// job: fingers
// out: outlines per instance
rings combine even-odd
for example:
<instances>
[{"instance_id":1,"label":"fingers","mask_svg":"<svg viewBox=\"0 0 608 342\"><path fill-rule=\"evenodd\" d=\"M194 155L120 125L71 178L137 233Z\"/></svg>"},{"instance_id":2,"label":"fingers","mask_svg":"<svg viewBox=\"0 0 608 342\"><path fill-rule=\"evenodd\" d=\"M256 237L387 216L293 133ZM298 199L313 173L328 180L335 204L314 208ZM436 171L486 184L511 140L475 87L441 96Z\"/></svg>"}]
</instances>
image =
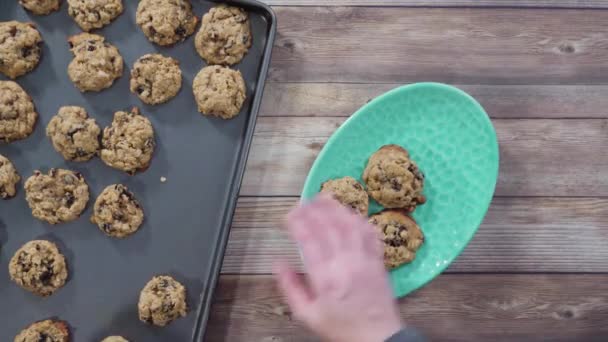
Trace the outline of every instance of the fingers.
<instances>
[{"instance_id":1,"label":"fingers","mask_svg":"<svg viewBox=\"0 0 608 342\"><path fill-rule=\"evenodd\" d=\"M306 322L311 317L312 305L314 299L307 284L305 282L290 266L285 263L279 263L274 266L274 272L276 276L279 288L295 316L299 319Z\"/></svg>"}]
</instances>

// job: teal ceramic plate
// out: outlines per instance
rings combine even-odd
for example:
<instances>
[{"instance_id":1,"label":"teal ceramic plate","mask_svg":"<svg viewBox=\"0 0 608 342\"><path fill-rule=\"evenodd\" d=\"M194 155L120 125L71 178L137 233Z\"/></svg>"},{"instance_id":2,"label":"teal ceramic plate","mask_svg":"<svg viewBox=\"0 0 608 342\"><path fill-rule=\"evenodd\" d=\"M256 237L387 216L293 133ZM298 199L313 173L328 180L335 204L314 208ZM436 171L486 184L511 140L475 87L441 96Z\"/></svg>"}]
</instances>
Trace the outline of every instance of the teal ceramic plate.
<instances>
[{"instance_id":1,"label":"teal ceramic plate","mask_svg":"<svg viewBox=\"0 0 608 342\"><path fill-rule=\"evenodd\" d=\"M351 176L361 181L361 176L369 156L384 144L397 144L407 149L426 177L424 192L428 202L417 208L413 215L424 232L425 243L418 252L415 261L391 272L391 280L396 296L401 297L422 286L438 275L458 256L474 235L486 213L494 193L499 167L499 154L496 134L489 118L479 103L463 91L447 85L432 83L419 83L395 89L373 100L350 117L330 138L316 160L306 181L302 195L303 199L313 198L325 180L347 176ZM370 214L383 210L377 203L371 203Z\"/></svg>"}]
</instances>

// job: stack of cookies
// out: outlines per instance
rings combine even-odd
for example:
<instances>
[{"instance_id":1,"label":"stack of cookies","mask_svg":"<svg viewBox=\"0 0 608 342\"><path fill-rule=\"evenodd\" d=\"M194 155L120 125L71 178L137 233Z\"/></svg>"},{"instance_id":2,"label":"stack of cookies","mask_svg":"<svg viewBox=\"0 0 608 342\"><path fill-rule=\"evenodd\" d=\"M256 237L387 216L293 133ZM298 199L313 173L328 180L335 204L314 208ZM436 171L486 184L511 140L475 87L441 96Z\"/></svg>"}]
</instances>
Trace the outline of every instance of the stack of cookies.
<instances>
[{"instance_id":1,"label":"stack of cookies","mask_svg":"<svg viewBox=\"0 0 608 342\"><path fill-rule=\"evenodd\" d=\"M425 198L423 194L424 176L405 149L397 145L384 145L369 158L362 176L365 187L352 177L345 177L328 181L322 184L321 192L329 193L342 204L355 210L362 215L367 216L369 208L369 196L386 209L369 217L369 222L376 227L384 246L384 261L387 268L392 269L414 260L417 251L424 242L424 236L421 229L410 215L418 205L425 203Z\"/></svg>"}]
</instances>

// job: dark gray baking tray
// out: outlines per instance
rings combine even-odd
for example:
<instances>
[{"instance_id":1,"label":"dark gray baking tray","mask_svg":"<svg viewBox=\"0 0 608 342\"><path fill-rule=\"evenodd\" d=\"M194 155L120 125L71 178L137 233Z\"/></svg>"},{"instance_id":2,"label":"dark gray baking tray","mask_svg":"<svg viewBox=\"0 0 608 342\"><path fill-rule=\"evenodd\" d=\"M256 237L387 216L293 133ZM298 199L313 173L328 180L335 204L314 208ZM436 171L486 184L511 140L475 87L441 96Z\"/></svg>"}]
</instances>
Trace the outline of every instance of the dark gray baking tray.
<instances>
[{"instance_id":1,"label":"dark gray baking tray","mask_svg":"<svg viewBox=\"0 0 608 342\"><path fill-rule=\"evenodd\" d=\"M0 204L0 341L11 341L18 332L33 321L54 317L68 321L75 341L98 341L109 335L122 335L132 341L199 341L203 338L214 288L218 277L262 95L276 29L275 16L267 6L248 0L232 1L250 12L253 34L253 45L243 61L234 67L242 72L247 85L248 97L239 116L229 121L201 116L197 111L192 92L192 79L205 64L194 49L194 35L173 47L160 47L149 42L135 23L137 1L124 0L125 12L109 26L94 32L104 35L109 42L117 46L125 60L125 73L110 89L97 93L81 94L69 80L66 69L72 58L66 39L81 31L67 14L67 5L64 0L60 11L47 16L35 16L25 12L14 0L1 0L0 5L0 21L14 20L35 22L44 39L42 61L35 71L16 80L32 96L40 117L34 133L27 139L9 144L0 144L0 153L12 160L23 178L17 197ZM104 127L109 125L115 111L137 106L153 123L158 145L150 167L146 172L131 176L104 165L98 158L86 163L66 162L52 147L45 135L46 124L62 105L81 105ZM51 226L33 218L25 200L22 183L36 169L47 170L52 167L66 168L82 172L90 188L91 198L86 211L77 221ZM55 241L67 258L70 278L64 287L48 298L40 298L21 289L8 278L8 262L15 251L27 241L40 238ZM181 93L168 103L157 106L144 105L129 90L129 71L135 60L143 54L155 51L178 58L184 77ZM89 221L94 200L104 187L114 183L124 183L135 193L145 209L145 222L139 232L124 240L110 239ZM156 328L140 322L137 315L137 303L140 289L155 274L171 274L188 288L189 315L164 328ZM214 3L193 0L195 12L200 18ZM167 177L165 184L160 181L161 177Z\"/></svg>"}]
</instances>

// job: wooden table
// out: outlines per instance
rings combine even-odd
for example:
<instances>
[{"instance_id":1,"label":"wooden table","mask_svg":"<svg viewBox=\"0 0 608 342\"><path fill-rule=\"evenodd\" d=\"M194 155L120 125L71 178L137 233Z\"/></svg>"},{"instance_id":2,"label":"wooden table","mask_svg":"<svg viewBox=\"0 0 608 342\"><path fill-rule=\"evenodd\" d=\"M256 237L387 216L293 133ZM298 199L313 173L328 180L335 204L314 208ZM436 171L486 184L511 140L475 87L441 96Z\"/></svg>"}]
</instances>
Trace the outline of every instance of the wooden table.
<instances>
[{"instance_id":1,"label":"wooden table","mask_svg":"<svg viewBox=\"0 0 608 342\"><path fill-rule=\"evenodd\" d=\"M501 153L500 174L495 198L485 220L474 239L452 266L427 286L400 301L403 320L425 332L433 340L608 340L608 0L379 0L268 0L278 15L279 29L263 104L210 322L207 341L316 341L291 316L274 285L270 267L275 259L284 259L300 265L295 247L279 229L283 216L295 205L309 168L328 137L352 113L370 99L398 85L422 81L436 81L456 85L476 97L491 116L499 137Z\"/></svg>"}]
</instances>

